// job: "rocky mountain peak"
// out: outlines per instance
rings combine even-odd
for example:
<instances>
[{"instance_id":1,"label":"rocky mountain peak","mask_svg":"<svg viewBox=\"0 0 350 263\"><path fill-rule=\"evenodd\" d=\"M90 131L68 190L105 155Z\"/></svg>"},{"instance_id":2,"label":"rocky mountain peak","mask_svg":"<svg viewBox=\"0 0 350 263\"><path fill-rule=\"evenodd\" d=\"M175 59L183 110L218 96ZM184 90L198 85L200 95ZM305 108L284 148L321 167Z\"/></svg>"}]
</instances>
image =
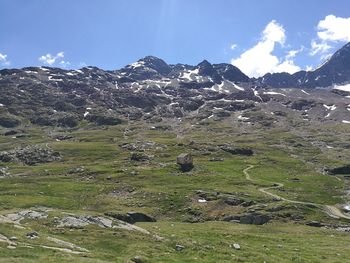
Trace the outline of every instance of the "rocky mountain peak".
<instances>
[{"instance_id":1,"label":"rocky mountain peak","mask_svg":"<svg viewBox=\"0 0 350 263\"><path fill-rule=\"evenodd\" d=\"M241 70L231 64L223 63L219 64L217 64L213 65L217 72L224 78L230 81L247 82L251 81L250 80L249 77L244 74Z\"/></svg>"},{"instance_id":2,"label":"rocky mountain peak","mask_svg":"<svg viewBox=\"0 0 350 263\"><path fill-rule=\"evenodd\" d=\"M206 60L204 60L197 65L199 75L206 76L210 77L215 83L221 83L222 79L222 78L214 68L213 65Z\"/></svg>"},{"instance_id":3,"label":"rocky mountain peak","mask_svg":"<svg viewBox=\"0 0 350 263\"><path fill-rule=\"evenodd\" d=\"M155 70L159 73L163 75L166 75L170 73L171 69L171 67L163 60L157 57L153 56L146 56L138 61L138 62L143 63L144 66Z\"/></svg>"}]
</instances>

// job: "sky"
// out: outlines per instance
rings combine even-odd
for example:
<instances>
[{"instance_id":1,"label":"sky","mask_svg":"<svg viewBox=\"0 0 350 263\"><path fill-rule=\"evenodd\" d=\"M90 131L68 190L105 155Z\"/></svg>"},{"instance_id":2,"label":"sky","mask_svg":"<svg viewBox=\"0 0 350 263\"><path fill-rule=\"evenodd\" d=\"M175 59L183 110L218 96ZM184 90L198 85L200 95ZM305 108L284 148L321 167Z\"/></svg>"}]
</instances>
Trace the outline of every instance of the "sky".
<instances>
[{"instance_id":1,"label":"sky","mask_svg":"<svg viewBox=\"0 0 350 263\"><path fill-rule=\"evenodd\" d=\"M110 70L120 68L148 55L158 56L170 64L182 63L195 65L205 59L212 63L231 63L239 68L250 77L257 77L269 72L286 72L293 73L300 70L311 70L319 65L338 49L350 41L350 0L167 0L0 0L0 68L19 68L29 66L46 66L68 68L79 68L90 65Z\"/></svg>"}]
</instances>

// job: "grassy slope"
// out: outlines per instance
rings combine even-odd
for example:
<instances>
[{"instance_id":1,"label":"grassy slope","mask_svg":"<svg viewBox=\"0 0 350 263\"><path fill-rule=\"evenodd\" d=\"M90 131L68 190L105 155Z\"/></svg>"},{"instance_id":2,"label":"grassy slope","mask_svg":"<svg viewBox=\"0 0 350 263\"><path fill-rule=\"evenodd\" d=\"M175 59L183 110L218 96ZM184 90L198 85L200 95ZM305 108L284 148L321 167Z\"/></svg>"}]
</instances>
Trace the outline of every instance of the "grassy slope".
<instances>
[{"instance_id":1,"label":"grassy slope","mask_svg":"<svg viewBox=\"0 0 350 263\"><path fill-rule=\"evenodd\" d=\"M292 199L327 204L340 203L344 183L332 177L315 173L315 165L302 160L309 156L324 158L323 154L300 137L276 130L267 132L259 131L242 135L228 125L214 123L207 127L201 126L190 128L184 124L186 137L178 136L172 131L149 130L138 124L128 127L131 131L124 137L124 126L78 131L73 131L74 140L57 142L40 129L32 128L28 131L32 137L19 139L10 139L0 136L1 149L27 144L46 143L63 155L63 161L28 167L16 164L9 164L11 174L21 175L0 180L0 209L2 214L39 205L55 209L52 215L61 211L90 214L100 214L110 211L126 212L132 210L142 211L158 217L160 222L140 225L168 239L163 242L154 241L151 237L125 231L107 230L89 226L87 233L81 230L63 231L55 228L48 222L28 222L30 227L46 234L57 236L93 251L85 257L69 255L36 247L32 249L18 247L15 251L0 243L0 262L20 262L24 258L29 262L95 262L99 259L103 262L123 262L135 255L142 255L151 262L268 262L342 262L350 253L346 248L350 236L334 231L306 227L290 223L276 222L262 226L241 225L221 222L210 222L195 224L181 223L186 207L193 207L211 213L218 213L215 202L200 206L192 201L196 190L231 192L247 196L259 203L266 203L270 206L277 205L268 197L257 191L259 187L268 186L275 182L282 182L285 186L278 194ZM155 156L150 165L129 162L130 153L117 145L137 140L153 141L166 146L163 150L151 150L147 153ZM198 151L188 143L192 141L200 148L223 143L252 147L256 153L253 157L233 156L220 150L209 154L202 150ZM196 167L190 174L181 174L173 162L180 152L193 152ZM291 212L298 213L301 209L308 219L331 220L319 210L300 207ZM0 232L9 236L15 235L27 242L23 231L4 224L0 226ZM131 187L137 191L127 198L115 197L110 193L124 187ZM250 173L259 183L255 185L245 179L242 170L250 164L257 166ZM298 149L282 149L278 144L289 140L305 145ZM68 174L69 169L85 166L84 174ZM182 243L187 248L182 252L175 252L175 243ZM235 242L240 243L243 250L237 251L228 246ZM211 157L225 158L224 162L208 162ZM237 208L226 208L225 212L235 213ZM296 150L301 158L290 157ZM297 176L301 182L290 181ZM47 242L41 238L34 242ZM159 163L167 164L164 168Z\"/></svg>"}]
</instances>

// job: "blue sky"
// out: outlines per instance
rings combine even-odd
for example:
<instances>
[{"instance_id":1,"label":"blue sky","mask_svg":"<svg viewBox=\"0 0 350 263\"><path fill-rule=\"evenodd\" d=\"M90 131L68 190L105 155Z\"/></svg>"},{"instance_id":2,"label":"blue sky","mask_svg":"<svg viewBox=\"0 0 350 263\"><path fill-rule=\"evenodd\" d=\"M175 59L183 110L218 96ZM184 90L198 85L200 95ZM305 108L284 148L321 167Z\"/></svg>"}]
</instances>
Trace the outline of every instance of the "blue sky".
<instances>
[{"instance_id":1,"label":"blue sky","mask_svg":"<svg viewBox=\"0 0 350 263\"><path fill-rule=\"evenodd\" d=\"M344 0L212 0L71 0L0 0L0 67L18 67L46 65L71 68L77 68L87 65L93 65L105 69L117 69L148 55L158 56L169 63L179 63L196 64L205 59L213 63L232 63L238 66L248 75L257 76L267 72L294 71L317 66L338 48L350 41L350 1Z\"/></svg>"}]
</instances>

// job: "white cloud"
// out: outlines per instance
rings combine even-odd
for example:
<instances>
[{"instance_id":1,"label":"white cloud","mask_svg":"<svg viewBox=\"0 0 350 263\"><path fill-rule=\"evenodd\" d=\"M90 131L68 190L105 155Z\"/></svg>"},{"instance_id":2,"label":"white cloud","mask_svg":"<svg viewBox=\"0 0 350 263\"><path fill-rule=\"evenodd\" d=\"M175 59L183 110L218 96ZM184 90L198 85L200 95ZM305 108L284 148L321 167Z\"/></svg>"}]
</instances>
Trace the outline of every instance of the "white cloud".
<instances>
[{"instance_id":1,"label":"white cloud","mask_svg":"<svg viewBox=\"0 0 350 263\"><path fill-rule=\"evenodd\" d=\"M317 32L318 40L311 40L311 49L309 55L313 56L317 54L322 54L321 59L323 59L331 54L328 52L333 48L332 43L339 42L350 42L350 17L348 18L337 17L333 15L327 15L323 20L319 21L317 28Z\"/></svg>"},{"instance_id":2,"label":"white cloud","mask_svg":"<svg viewBox=\"0 0 350 263\"><path fill-rule=\"evenodd\" d=\"M231 50L235 50L237 48L237 44L231 44L230 48Z\"/></svg>"},{"instance_id":3,"label":"white cloud","mask_svg":"<svg viewBox=\"0 0 350 263\"><path fill-rule=\"evenodd\" d=\"M301 48L296 50L292 50L288 51L286 57L284 58L288 59L291 59L295 57L296 57L297 54L303 51L304 51L304 46L301 46Z\"/></svg>"},{"instance_id":4,"label":"white cloud","mask_svg":"<svg viewBox=\"0 0 350 263\"><path fill-rule=\"evenodd\" d=\"M313 70L313 67L309 65L305 67L307 68L304 70L309 71Z\"/></svg>"},{"instance_id":5,"label":"white cloud","mask_svg":"<svg viewBox=\"0 0 350 263\"><path fill-rule=\"evenodd\" d=\"M329 15L325 17L325 19L320 21L318 25L318 30L319 30L317 34L320 39L324 41L332 41L336 42L338 41L345 42L349 42L350 40L350 17L348 18L337 17L333 15Z\"/></svg>"},{"instance_id":6,"label":"white cloud","mask_svg":"<svg viewBox=\"0 0 350 263\"><path fill-rule=\"evenodd\" d=\"M279 44L284 45L285 40L286 39L285 32L285 31L282 25L280 25L274 20L272 20L266 27L263 32L263 41L267 41L281 43Z\"/></svg>"},{"instance_id":7,"label":"white cloud","mask_svg":"<svg viewBox=\"0 0 350 263\"><path fill-rule=\"evenodd\" d=\"M52 55L49 53L40 57L39 56L39 61L43 63L51 66L52 65L56 63L56 61L62 66L66 66L70 64L70 63L63 60L64 56L64 52L60 52L55 55Z\"/></svg>"},{"instance_id":8,"label":"white cloud","mask_svg":"<svg viewBox=\"0 0 350 263\"><path fill-rule=\"evenodd\" d=\"M69 61L65 61L63 60L59 62L59 65L63 67L64 68L68 67L71 63Z\"/></svg>"},{"instance_id":9,"label":"white cloud","mask_svg":"<svg viewBox=\"0 0 350 263\"><path fill-rule=\"evenodd\" d=\"M301 70L301 68L299 66L295 65L294 61L290 59L285 59L285 60L276 66L276 67L271 71L275 73L280 72L285 72L293 74L294 73Z\"/></svg>"},{"instance_id":10,"label":"white cloud","mask_svg":"<svg viewBox=\"0 0 350 263\"><path fill-rule=\"evenodd\" d=\"M315 55L319 53L327 53L332 47L328 44L326 42L322 42L318 43L314 40L311 43L311 48L310 55L314 56Z\"/></svg>"},{"instance_id":11,"label":"white cloud","mask_svg":"<svg viewBox=\"0 0 350 263\"><path fill-rule=\"evenodd\" d=\"M286 36L285 31L282 25L278 24L274 19L265 27L259 42L255 46L241 54L239 58L232 59L231 63L239 68L250 77L259 77L269 72L285 72L294 73L301 69L294 63L293 59L297 53L302 52L298 50L293 50L289 51L285 58L281 59L271 53L275 50L275 45L278 44L284 46L286 40Z\"/></svg>"},{"instance_id":12,"label":"white cloud","mask_svg":"<svg viewBox=\"0 0 350 263\"><path fill-rule=\"evenodd\" d=\"M0 65L1 65L5 66L10 65L10 61L7 60L7 55L5 54L0 53Z\"/></svg>"}]
</instances>

